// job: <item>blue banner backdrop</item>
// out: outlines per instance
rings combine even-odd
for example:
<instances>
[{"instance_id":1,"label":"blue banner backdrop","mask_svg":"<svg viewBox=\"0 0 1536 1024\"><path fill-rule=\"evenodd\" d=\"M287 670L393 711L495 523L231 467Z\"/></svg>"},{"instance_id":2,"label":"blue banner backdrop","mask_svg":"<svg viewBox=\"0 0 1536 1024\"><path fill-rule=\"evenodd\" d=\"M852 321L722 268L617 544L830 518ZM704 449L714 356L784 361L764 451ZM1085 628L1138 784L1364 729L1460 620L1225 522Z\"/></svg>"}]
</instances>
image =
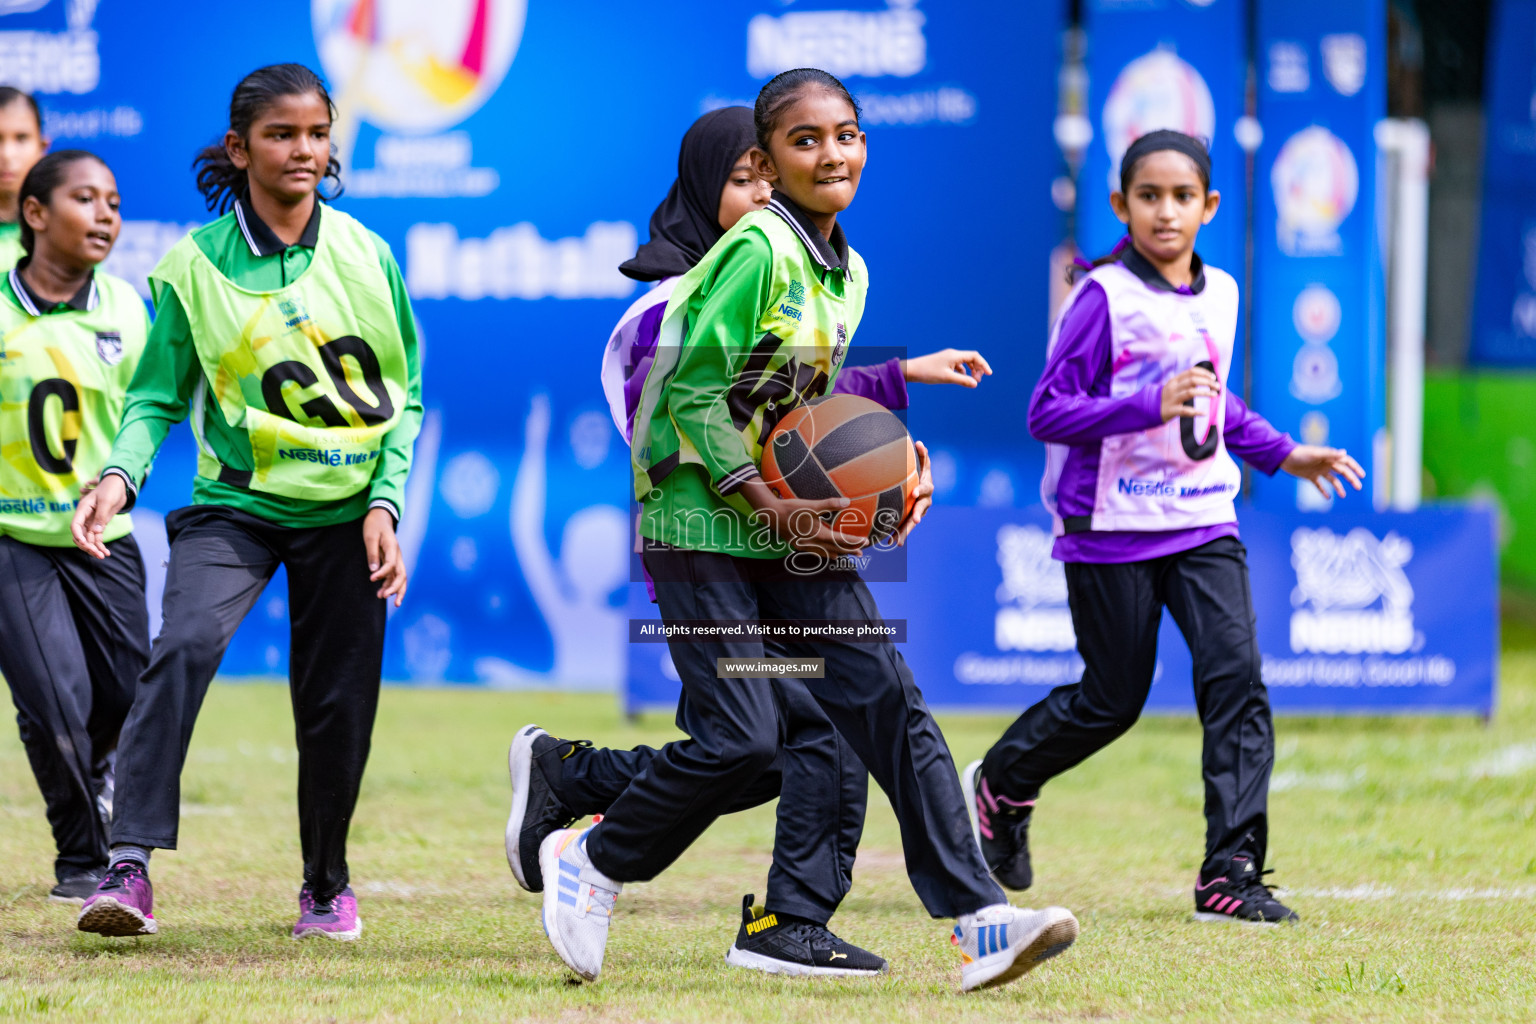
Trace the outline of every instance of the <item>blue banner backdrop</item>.
<instances>
[{"instance_id":1,"label":"blue banner backdrop","mask_svg":"<svg viewBox=\"0 0 1536 1024\"><path fill-rule=\"evenodd\" d=\"M1197 247L1203 259L1243 280L1245 260L1245 157L1235 140L1234 127L1242 114L1247 58L1247 0L1085 0L1083 25L1088 35L1088 113L1094 133L1077 187L1078 245L1090 259L1106 253L1126 233L1109 205L1110 192L1118 188L1120 159L1134 138L1165 127L1208 139L1212 157L1212 187L1222 193L1222 207L1213 222L1202 229ZM1242 381L1242 338L1235 346L1231 380Z\"/></svg>"},{"instance_id":2,"label":"blue banner backdrop","mask_svg":"<svg viewBox=\"0 0 1536 1024\"><path fill-rule=\"evenodd\" d=\"M1376 219L1378 170L1373 128L1385 114L1385 0L1260 0L1258 11L1258 116L1263 132L1255 176L1254 407L1279 428L1305 442L1346 448L1376 477L1387 469L1374 458L1385 417L1384 325L1385 297ZM1282 475L1271 480L1255 474L1252 496L1261 507L1320 509L1330 506L1311 485ZM1368 502L1369 489L1344 503Z\"/></svg>"},{"instance_id":3,"label":"blue banner backdrop","mask_svg":"<svg viewBox=\"0 0 1536 1024\"><path fill-rule=\"evenodd\" d=\"M1494 707L1498 644L1495 513L1489 508L1441 506L1410 513L1376 514L1342 510L1324 518L1297 512L1241 511L1241 530L1248 552L1264 679L1278 713L1466 712L1489 715ZM949 708L1018 711L1081 675L1062 564L1051 559L1050 519L1038 505L1025 510L935 508L916 533L908 557L908 582L872 585L884 618L906 622L907 642L900 647L930 705ZM1191 655L1170 616L1164 614L1149 711L1186 712L1193 710ZM632 644L627 708L633 710L674 708L680 687L664 644ZM637 618L656 617L639 586L632 591L631 614Z\"/></svg>"},{"instance_id":4,"label":"blue banner backdrop","mask_svg":"<svg viewBox=\"0 0 1536 1024\"><path fill-rule=\"evenodd\" d=\"M1498 0L1491 20L1484 104L1486 118L1480 249L1477 265L1470 361L1487 366L1536 366L1536 101L1536 0Z\"/></svg>"},{"instance_id":5,"label":"blue banner backdrop","mask_svg":"<svg viewBox=\"0 0 1536 1024\"><path fill-rule=\"evenodd\" d=\"M948 346L981 348L998 373L979 390L916 388L910 425L933 448L940 495L951 503L1008 506L1032 500L1040 455L1024 438L1021 405L1043 362L1049 252L1061 236L1049 189L1060 163L1050 132L1063 4L900 0L681 0L663 6L545 0L275 0L260 7L168 0L152 5L71 0L0 3L0 80L37 93L54 146L94 149L117 171L126 223L109 268L142 286L149 268L191 226L210 219L192 185L193 154L224 134L229 93L242 73L265 63L299 60L324 72L340 110L336 131L348 192L337 202L389 241L404 270L425 335L426 416L400 532L413 572L409 598L392 621L384 666L388 679L514 686L618 687L625 666L627 452L611 425L596 377L603 342L640 287L618 274L675 173L678 140L697 115L720 104L749 103L768 76L793 66L818 65L844 78L863 104L871 156L858 201L845 218L850 240L866 257L874 283L858 342L922 351ZM189 498L194 466L191 438L179 429L162 454L137 512L157 613L164 540L157 519ZM241 630L223 664L231 674L282 674L287 668L286 588L278 580Z\"/></svg>"}]
</instances>

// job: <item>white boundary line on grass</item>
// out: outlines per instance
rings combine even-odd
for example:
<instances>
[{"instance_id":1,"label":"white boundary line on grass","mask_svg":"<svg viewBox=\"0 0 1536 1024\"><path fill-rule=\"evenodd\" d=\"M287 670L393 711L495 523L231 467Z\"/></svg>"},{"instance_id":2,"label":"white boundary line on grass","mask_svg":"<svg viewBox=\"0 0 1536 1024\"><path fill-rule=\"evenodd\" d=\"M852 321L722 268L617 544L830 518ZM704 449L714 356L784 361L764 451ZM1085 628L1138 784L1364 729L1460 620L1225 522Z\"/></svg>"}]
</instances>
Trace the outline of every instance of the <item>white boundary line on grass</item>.
<instances>
[{"instance_id":1,"label":"white boundary line on grass","mask_svg":"<svg viewBox=\"0 0 1536 1024\"><path fill-rule=\"evenodd\" d=\"M1500 901L1536 899L1536 886L1520 886L1503 888L1483 887L1459 887L1437 890L1400 890L1396 887L1371 883L1357 886L1309 888L1305 887L1284 890L1285 895L1313 899L1329 899L1347 901L1373 901L1405 898L1411 901L1455 902L1476 901Z\"/></svg>"}]
</instances>

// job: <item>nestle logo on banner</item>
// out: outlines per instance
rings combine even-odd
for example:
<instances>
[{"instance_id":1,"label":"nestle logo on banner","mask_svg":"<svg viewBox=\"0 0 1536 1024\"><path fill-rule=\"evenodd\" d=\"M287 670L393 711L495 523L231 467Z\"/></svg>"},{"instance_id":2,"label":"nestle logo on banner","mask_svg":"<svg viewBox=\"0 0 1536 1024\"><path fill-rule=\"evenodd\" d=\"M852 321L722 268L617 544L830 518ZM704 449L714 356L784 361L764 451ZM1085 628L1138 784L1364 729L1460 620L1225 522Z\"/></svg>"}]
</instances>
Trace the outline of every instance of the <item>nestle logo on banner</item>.
<instances>
[{"instance_id":1,"label":"nestle logo on banner","mask_svg":"<svg viewBox=\"0 0 1536 1024\"><path fill-rule=\"evenodd\" d=\"M759 14L748 23L748 71L754 77L767 78L786 70L799 67L818 67L838 77L912 76L923 70L927 62L924 15L913 8L915 0L890 0L890 9L883 11L825 11L788 13L778 16Z\"/></svg>"},{"instance_id":2,"label":"nestle logo on banner","mask_svg":"<svg viewBox=\"0 0 1536 1024\"><path fill-rule=\"evenodd\" d=\"M97 33L91 29L97 0L71 0L65 6L68 31L59 33L40 31L0 31L0 81L27 92L84 94L96 89L100 80L100 60ZM46 5L46 0L0 0L0 15L34 11Z\"/></svg>"},{"instance_id":3,"label":"nestle logo on banner","mask_svg":"<svg viewBox=\"0 0 1536 1024\"><path fill-rule=\"evenodd\" d=\"M994 627L995 646L1000 650L1061 652L1075 650L1075 635L1067 602L1067 588L1063 565L1051 558L1053 537L1039 526L1006 524L1000 527L997 536L997 559L1004 580L996 589L997 610Z\"/></svg>"},{"instance_id":4,"label":"nestle logo on banner","mask_svg":"<svg viewBox=\"0 0 1536 1024\"><path fill-rule=\"evenodd\" d=\"M1401 654L1422 645L1422 637L1416 636L1411 609L1414 593L1403 569L1414 553L1411 542L1391 531L1380 539L1366 528L1357 528L1342 536L1325 527L1316 529L1300 528L1291 535L1292 559L1298 583L1290 596L1294 610L1290 625L1290 645L1293 652L1327 654Z\"/></svg>"}]
</instances>

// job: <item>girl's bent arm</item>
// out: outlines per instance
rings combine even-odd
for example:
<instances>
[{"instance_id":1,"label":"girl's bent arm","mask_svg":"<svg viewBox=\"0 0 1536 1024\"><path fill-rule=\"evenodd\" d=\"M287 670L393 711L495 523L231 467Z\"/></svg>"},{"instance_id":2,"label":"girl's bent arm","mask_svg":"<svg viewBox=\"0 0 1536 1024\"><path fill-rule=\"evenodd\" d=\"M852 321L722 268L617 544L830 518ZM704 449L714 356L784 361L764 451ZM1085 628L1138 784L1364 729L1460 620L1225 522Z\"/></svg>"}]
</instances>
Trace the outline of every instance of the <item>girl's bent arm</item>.
<instances>
[{"instance_id":1,"label":"girl's bent arm","mask_svg":"<svg viewBox=\"0 0 1536 1024\"><path fill-rule=\"evenodd\" d=\"M119 475L127 486L128 497L124 512L132 507L138 490L170 428L187 417L190 399L202 375L193 344L188 317L174 292L166 286L157 297L157 311L127 393L121 425L102 475Z\"/></svg>"},{"instance_id":2,"label":"girl's bent arm","mask_svg":"<svg viewBox=\"0 0 1536 1024\"><path fill-rule=\"evenodd\" d=\"M1242 399L1229 389L1225 396L1225 425L1223 436L1227 449L1266 475L1274 476L1297 443L1287 435L1277 430L1263 417L1249 408Z\"/></svg>"},{"instance_id":3,"label":"girl's bent arm","mask_svg":"<svg viewBox=\"0 0 1536 1024\"><path fill-rule=\"evenodd\" d=\"M1160 384L1151 385L1130 395L1117 398L1109 396L1111 339L1108 303L1102 287L1090 280L1068 309L1064 310L1056 344L1032 396L1028 414L1028 426L1031 436L1043 442L1070 445L1091 444L1111 435L1140 432L1162 424Z\"/></svg>"}]
</instances>

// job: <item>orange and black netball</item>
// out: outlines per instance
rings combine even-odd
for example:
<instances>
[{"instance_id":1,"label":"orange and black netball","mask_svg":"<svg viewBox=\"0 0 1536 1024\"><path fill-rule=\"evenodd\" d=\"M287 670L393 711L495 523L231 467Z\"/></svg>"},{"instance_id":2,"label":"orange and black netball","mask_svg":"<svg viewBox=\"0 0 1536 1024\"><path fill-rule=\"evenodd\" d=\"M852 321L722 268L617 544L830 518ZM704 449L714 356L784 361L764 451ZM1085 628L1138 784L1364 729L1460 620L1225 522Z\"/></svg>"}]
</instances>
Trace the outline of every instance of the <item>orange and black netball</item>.
<instances>
[{"instance_id":1,"label":"orange and black netball","mask_svg":"<svg viewBox=\"0 0 1536 1024\"><path fill-rule=\"evenodd\" d=\"M848 498L851 504L831 522L835 529L854 535L867 535L874 543L890 537L912 507L918 476L916 452L903 422L878 403L855 395L838 394L814 400L782 417L764 447L760 469L764 482L779 496L806 499Z\"/></svg>"}]
</instances>

